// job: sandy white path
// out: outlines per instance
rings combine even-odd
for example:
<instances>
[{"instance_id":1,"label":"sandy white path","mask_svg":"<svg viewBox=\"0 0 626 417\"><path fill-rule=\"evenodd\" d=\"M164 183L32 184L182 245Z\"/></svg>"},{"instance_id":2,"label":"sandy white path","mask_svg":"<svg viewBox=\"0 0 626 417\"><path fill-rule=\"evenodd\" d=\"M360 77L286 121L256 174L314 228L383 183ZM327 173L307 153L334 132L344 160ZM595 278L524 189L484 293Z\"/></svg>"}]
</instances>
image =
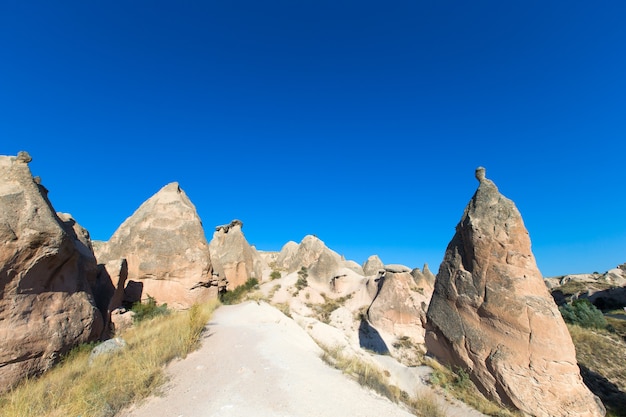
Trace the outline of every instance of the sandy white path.
<instances>
[{"instance_id":1,"label":"sandy white path","mask_svg":"<svg viewBox=\"0 0 626 417\"><path fill-rule=\"evenodd\" d=\"M161 397L152 397L142 404L119 415L123 417L168 417L251 416L330 417L343 416L378 417L409 416L413 415L383 397L364 389L341 373L325 364L319 357L321 350L297 324L272 307L249 302L244 304L220 307L214 314L201 348L183 360L173 363L168 369L170 380Z\"/></svg>"}]
</instances>

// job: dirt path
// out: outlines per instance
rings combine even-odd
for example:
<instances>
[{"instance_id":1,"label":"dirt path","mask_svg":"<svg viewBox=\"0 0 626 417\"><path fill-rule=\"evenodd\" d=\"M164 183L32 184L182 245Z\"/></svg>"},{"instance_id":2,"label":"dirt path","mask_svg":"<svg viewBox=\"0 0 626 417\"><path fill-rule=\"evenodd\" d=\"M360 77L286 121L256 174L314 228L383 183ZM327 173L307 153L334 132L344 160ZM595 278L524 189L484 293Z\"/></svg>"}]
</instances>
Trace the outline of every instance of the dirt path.
<instances>
[{"instance_id":1,"label":"dirt path","mask_svg":"<svg viewBox=\"0 0 626 417\"><path fill-rule=\"evenodd\" d=\"M157 417L262 416L318 417L353 416L370 417L411 416L411 414L392 402L360 386L340 372L326 365L320 358L321 350L299 326L275 309L264 304L246 303L233 306L223 306L215 312L201 348L183 360L174 363L167 369L170 380L162 396L150 398L142 404L120 414L121 417Z\"/></svg>"}]
</instances>

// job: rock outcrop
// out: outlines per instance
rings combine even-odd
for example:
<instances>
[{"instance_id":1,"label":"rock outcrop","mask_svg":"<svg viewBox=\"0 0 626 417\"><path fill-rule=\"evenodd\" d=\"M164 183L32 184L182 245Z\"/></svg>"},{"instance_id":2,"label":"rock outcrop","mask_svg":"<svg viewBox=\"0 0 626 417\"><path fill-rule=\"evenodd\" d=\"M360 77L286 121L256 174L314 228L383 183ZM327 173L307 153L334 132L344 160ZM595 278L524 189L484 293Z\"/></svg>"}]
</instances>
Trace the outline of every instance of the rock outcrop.
<instances>
[{"instance_id":1,"label":"rock outcrop","mask_svg":"<svg viewBox=\"0 0 626 417\"><path fill-rule=\"evenodd\" d=\"M239 220L234 220L227 225L217 226L209 246L214 271L221 278L225 278L228 282L228 289L233 289L243 284L250 278L255 278L261 281L263 277L263 272L268 266L258 253L255 248L250 245L246 239L242 231L243 223Z\"/></svg>"},{"instance_id":2,"label":"rock outcrop","mask_svg":"<svg viewBox=\"0 0 626 417\"><path fill-rule=\"evenodd\" d=\"M340 255L330 249L318 237L311 235L307 235L302 240L295 254L290 259L288 270L290 272L298 271L303 267L308 269L308 273L312 281L322 284L328 284L332 278L338 274L339 269L345 265Z\"/></svg>"},{"instance_id":3,"label":"rock outcrop","mask_svg":"<svg viewBox=\"0 0 626 417\"><path fill-rule=\"evenodd\" d=\"M0 352L0 392L9 389L24 377L46 371L63 354L76 345L99 339L103 328L102 316L96 307L91 288L95 280L95 260L88 247L88 240L82 241L83 236L82 229L68 216L64 216L65 222L58 217L47 198L47 190L34 180L27 164L32 159L24 151L16 157L0 156L0 266L0 338L2 345Z\"/></svg>"},{"instance_id":4,"label":"rock outcrop","mask_svg":"<svg viewBox=\"0 0 626 417\"><path fill-rule=\"evenodd\" d=\"M362 267L365 275L370 276L377 275L379 271L384 270L384 265L380 258L376 255L372 255L365 261Z\"/></svg>"},{"instance_id":5,"label":"rock outcrop","mask_svg":"<svg viewBox=\"0 0 626 417\"><path fill-rule=\"evenodd\" d=\"M424 281L421 287L417 285L412 275L408 272L396 272L385 270L380 273L378 281L378 290L367 312L370 323L377 329L399 337L405 336L411 338L417 343L423 344L425 331L422 324L426 321L426 310L433 291L433 286Z\"/></svg>"},{"instance_id":6,"label":"rock outcrop","mask_svg":"<svg viewBox=\"0 0 626 417\"><path fill-rule=\"evenodd\" d=\"M475 172L480 185L466 208L452 240L448 246L435 283L435 289L427 314L426 344L429 351L446 364L466 369L481 391L489 397L534 416L604 416L604 407L583 383L576 360L574 346L564 322L542 279L531 250L530 238L519 213L513 202L501 195L493 182L485 178L484 169L480 168Z\"/></svg>"},{"instance_id":7,"label":"rock outcrop","mask_svg":"<svg viewBox=\"0 0 626 417\"><path fill-rule=\"evenodd\" d=\"M218 289L212 285L212 271L208 245L200 219L194 206L177 182L167 185L146 201L121 225L108 242L94 246L99 264L105 264L112 260L127 259L128 275L127 292L137 291L142 298L153 297L159 303L166 303L173 308L187 308L197 302L201 302L217 297Z\"/></svg>"}]
</instances>

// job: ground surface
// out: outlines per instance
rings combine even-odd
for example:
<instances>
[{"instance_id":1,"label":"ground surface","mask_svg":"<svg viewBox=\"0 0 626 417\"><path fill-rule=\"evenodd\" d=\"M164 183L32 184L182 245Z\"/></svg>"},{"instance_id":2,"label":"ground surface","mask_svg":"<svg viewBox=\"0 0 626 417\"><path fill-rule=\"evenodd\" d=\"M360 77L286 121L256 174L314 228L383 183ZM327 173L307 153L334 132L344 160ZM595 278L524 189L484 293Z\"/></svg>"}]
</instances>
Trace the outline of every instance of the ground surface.
<instances>
[{"instance_id":1,"label":"ground surface","mask_svg":"<svg viewBox=\"0 0 626 417\"><path fill-rule=\"evenodd\" d=\"M277 416L303 417L346 416L412 416L409 412L388 400L360 386L339 371L328 366L320 358L321 350L295 322L270 306L253 302L231 306L223 306L216 311L203 340L201 348L183 360L177 361L168 367L169 383L164 387L162 395L153 397L121 413L120 417L142 417ZM460 414L455 409L450 415L477 415L472 412Z\"/></svg>"}]
</instances>

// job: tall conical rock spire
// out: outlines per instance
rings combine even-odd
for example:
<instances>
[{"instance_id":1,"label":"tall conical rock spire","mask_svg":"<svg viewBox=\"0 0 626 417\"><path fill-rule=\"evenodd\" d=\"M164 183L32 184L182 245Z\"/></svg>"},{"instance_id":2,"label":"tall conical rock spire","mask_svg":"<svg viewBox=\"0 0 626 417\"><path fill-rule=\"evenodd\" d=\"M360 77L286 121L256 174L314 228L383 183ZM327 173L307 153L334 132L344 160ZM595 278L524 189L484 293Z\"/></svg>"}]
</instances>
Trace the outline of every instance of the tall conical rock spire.
<instances>
[{"instance_id":1,"label":"tall conical rock spire","mask_svg":"<svg viewBox=\"0 0 626 417\"><path fill-rule=\"evenodd\" d=\"M447 364L467 370L481 391L489 397L534 416L603 416L605 412L602 405L583 383L576 360L574 345L558 309L544 283L531 249L530 239L520 214L512 201L501 195L495 184L485 177L485 169L481 167L476 170L479 187L467 206L452 240L448 246L435 283L435 289L427 314L426 344L429 352Z\"/></svg>"}]
</instances>

